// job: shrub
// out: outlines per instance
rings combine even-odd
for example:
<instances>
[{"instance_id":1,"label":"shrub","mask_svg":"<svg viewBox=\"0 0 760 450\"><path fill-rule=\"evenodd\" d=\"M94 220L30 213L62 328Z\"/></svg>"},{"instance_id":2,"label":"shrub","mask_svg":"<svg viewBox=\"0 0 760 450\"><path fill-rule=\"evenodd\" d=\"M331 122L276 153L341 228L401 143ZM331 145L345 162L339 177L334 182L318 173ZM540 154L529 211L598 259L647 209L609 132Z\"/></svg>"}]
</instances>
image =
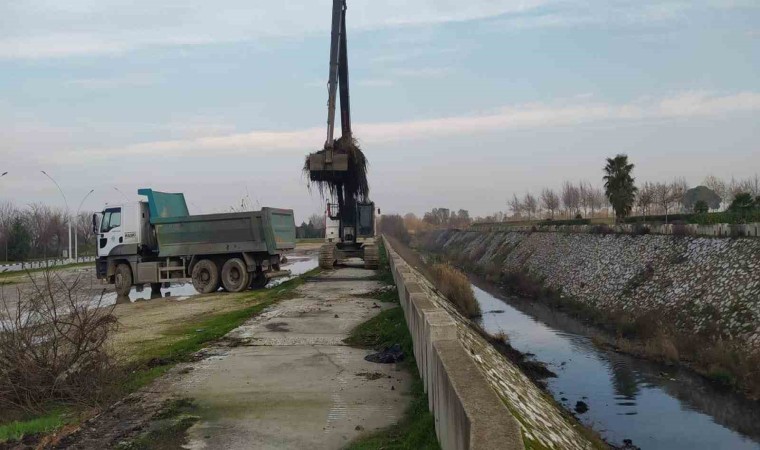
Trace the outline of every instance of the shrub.
<instances>
[{"instance_id":1,"label":"shrub","mask_svg":"<svg viewBox=\"0 0 760 450\"><path fill-rule=\"evenodd\" d=\"M450 301L455 304L462 314L468 317L476 317L481 314L480 307L474 295L471 284L467 276L449 264L435 264L432 268L432 273L437 289Z\"/></svg>"},{"instance_id":2,"label":"shrub","mask_svg":"<svg viewBox=\"0 0 760 450\"><path fill-rule=\"evenodd\" d=\"M600 225L596 225L591 228L590 233L595 234L599 234L606 235L610 234L614 232L612 228L605 224L598 224Z\"/></svg>"},{"instance_id":3,"label":"shrub","mask_svg":"<svg viewBox=\"0 0 760 450\"><path fill-rule=\"evenodd\" d=\"M540 222L540 225L556 225L560 226L571 225L586 225L590 224L590 219L585 219L579 218L581 219L575 218L577 219L565 220L547 220Z\"/></svg>"},{"instance_id":4,"label":"shrub","mask_svg":"<svg viewBox=\"0 0 760 450\"><path fill-rule=\"evenodd\" d=\"M93 298L92 291L84 289L79 278L67 283L59 275L47 270L35 279L30 274L31 288L28 292L17 291L17 298L9 299L3 294L0 303L0 407L35 413L43 412L48 402L94 405L98 404L115 384L114 362L107 351L106 342L118 324L112 310L115 306L105 307L102 303L102 294Z\"/></svg>"},{"instance_id":5,"label":"shrub","mask_svg":"<svg viewBox=\"0 0 760 450\"><path fill-rule=\"evenodd\" d=\"M694 208L694 212L699 214L699 213L703 214L708 213L709 209L709 207L706 201L702 200L699 200L695 203Z\"/></svg>"}]
</instances>

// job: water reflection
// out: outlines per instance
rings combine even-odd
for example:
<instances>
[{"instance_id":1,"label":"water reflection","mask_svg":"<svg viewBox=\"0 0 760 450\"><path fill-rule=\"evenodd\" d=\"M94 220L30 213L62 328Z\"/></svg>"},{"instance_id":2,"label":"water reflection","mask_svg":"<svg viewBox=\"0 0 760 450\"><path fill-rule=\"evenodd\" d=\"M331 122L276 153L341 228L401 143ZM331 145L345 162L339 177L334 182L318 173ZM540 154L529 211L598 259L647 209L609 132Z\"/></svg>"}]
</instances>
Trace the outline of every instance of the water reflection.
<instances>
[{"instance_id":1,"label":"water reflection","mask_svg":"<svg viewBox=\"0 0 760 450\"><path fill-rule=\"evenodd\" d=\"M558 377L547 380L548 388L556 399L571 410L579 400L587 403L590 409L578 417L598 431L613 444L620 445L624 439L632 439L634 444L644 449L760 449L760 405L734 394L717 390L702 378L684 370L597 348L590 339L595 330L570 317L531 301L507 297L497 298L499 289L483 284L489 291L472 286L483 311L482 325L490 332L505 331L515 349L535 354L537 359L545 362Z\"/></svg>"}]
</instances>

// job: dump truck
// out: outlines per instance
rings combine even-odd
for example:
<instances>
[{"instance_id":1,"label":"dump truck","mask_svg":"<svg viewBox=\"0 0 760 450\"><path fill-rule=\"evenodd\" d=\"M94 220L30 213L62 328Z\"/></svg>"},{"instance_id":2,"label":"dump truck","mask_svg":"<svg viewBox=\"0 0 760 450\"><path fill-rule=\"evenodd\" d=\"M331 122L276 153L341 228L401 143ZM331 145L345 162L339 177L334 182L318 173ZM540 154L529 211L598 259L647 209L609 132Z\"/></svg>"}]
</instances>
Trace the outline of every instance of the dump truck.
<instances>
[{"instance_id":1,"label":"dump truck","mask_svg":"<svg viewBox=\"0 0 760 450\"><path fill-rule=\"evenodd\" d=\"M96 277L114 286L117 294L127 296L134 285L141 291L147 284L157 294L165 283L191 282L199 293L215 293L221 286L225 291L234 292L265 287L270 279L289 275L290 271L280 270L284 252L295 248L296 233L293 211L289 209L265 208L255 211L200 215L190 215L183 194L158 192L145 188L137 191L148 200L109 206L93 216L93 228L97 242Z\"/></svg>"}]
</instances>

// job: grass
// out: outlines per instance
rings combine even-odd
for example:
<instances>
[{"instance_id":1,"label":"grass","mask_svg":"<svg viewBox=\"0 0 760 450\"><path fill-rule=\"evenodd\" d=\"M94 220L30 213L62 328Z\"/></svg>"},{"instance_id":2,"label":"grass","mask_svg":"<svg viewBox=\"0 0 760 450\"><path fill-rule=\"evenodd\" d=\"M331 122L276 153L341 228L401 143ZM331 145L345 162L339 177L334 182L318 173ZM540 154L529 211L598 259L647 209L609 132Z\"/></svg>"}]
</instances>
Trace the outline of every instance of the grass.
<instances>
[{"instance_id":1,"label":"grass","mask_svg":"<svg viewBox=\"0 0 760 450\"><path fill-rule=\"evenodd\" d=\"M325 238L321 237L323 238L300 238L296 240L297 245L298 244L313 243L323 243L325 242Z\"/></svg>"},{"instance_id":2,"label":"grass","mask_svg":"<svg viewBox=\"0 0 760 450\"><path fill-rule=\"evenodd\" d=\"M15 441L21 440L24 436L36 434L53 432L61 428L72 421L72 418L69 411L64 408L57 408L42 416L27 420L14 421L6 424L0 425L0 442Z\"/></svg>"},{"instance_id":3,"label":"grass","mask_svg":"<svg viewBox=\"0 0 760 450\"><path fill-rule=\"evenodd\" d=\"M229 332L274 303L290 297L295 289L303 283L304 278L315 275L318 268L299 277L287 281L272 289L253 291L241 297L239 309L205 317L202 319L177 325L166 334L165 338L146 344L129 366L124 368L126 372L125 379L117 396L125 395L147 385L162 375L177 363L189 360L193 354L212 342L221 338ZM11 422L0 426L0 442L17 441L25 436L52 433L72 422L70 409L62 409L63 405L51 405L51 411L44 415ZM163 447L138 447L127 448L165 448Z\"/></svg>"},{"instance_id":4,"label":"grass","mask_svg":"<svg viewBox=\"0 0 760 450\"><path fill-rule=\"evenodd\" d=\"M198 416L193 414L197 406L189 399L183 398L169 401L156 418L159 419L150 428L131 441L120 443L115 449L120 450L171 450L181 448L186 438L185 434L186 430L199 420Z\"/></svg>"},{"instance_id":5,"label":"grass","mask_svg":"<svg viewBox=\"0 0 760 450\"><path fill-rule=\"evenodd\" d=\"M347 446L348 450L429 450L440 449L435 432L434 419L428 408L428 402L414 357L412 339L406 325L402 309L398 306L386 310L352 330L345 342L350 345L358 347L380 349L396 344L400 345L405 354L405 359L401 365L413 375L411 394L411 402L403 417L397 424L358 439ZM386 254L381 242L380 272L389 271L387 259L383 260ZM392 294L391 302L399 303L397 290L384 291Z\"/></svg>"},{"instance_id":6,"label":"grass","mask_svg":"<svg viewBox=\"0 0 760 450\"><path fill-rule=\"evenodd\" d=\"M455 304L460 311L466 316L471 318L476 317L481 315L480 307L474 295L470 281L465 274L448 264L435 264L432 268L432 275L434 279L436 287L448 300Z\"/></svg>"}]
</instances>

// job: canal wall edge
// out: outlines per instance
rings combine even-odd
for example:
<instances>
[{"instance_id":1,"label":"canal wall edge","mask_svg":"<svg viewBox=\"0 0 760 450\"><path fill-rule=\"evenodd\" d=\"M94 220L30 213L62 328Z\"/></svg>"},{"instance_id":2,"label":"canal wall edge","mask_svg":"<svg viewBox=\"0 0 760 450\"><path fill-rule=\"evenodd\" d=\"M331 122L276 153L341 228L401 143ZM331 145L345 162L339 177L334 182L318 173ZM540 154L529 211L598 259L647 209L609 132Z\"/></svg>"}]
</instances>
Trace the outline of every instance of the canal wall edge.
<instances>
[{"instance_id":1,"label":"canal wall edge","mask_svg":"<svg viewBox=\"0 0 760 450\"><path fill-rule=\"evenodd\" d=\"M519 424L496 394L476 365L472 357L459 341L456 322L446 311L436 307L411 274L413 270L391 247L386 239L385 246L392 274L398 290L400 301L413 342L415 356L424 387L428 395L429 407L435 418L435 428L442 450L464 449L481 450L501 449L508 450L524 448Z\"/></svg>"}]
</instances>

